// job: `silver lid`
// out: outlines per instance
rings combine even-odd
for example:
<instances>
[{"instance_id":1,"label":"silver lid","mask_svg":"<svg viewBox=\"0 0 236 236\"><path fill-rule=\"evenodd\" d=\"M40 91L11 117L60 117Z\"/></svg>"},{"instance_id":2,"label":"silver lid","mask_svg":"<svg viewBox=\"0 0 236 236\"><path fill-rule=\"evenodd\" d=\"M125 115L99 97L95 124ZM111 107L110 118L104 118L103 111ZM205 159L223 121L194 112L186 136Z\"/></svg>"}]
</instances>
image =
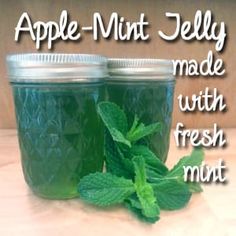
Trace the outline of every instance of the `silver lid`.
<instances>
[{"instance_id":1,"label":"silver lid","mask_svg":"<svg viewBox=\"0 0 236 236\"><path fill-rule=\"evenodd\" d=\"M129 80L137 79L146 80L174 80L173 71L173 64L171 60L157 59L140 59L132 58L134 59L128 58L113 58L108 60L108 70L110 77L111 80L118 80L122 79Z\"/></svg>"},{"instance_id":2,"label":"silver lid","mask_svg":"<svg viewBox=\"0 0 236 236\"><path fill-rule=\"evenodd\" d=\"M6 59L7 63L8 71L10 82L32 82L34 83L41 82L95 82L99 81L107 76L107 58L98 55L86 54L66 54L44 53L30 53L28 54L18 54L8 55Z\"/></svg>"}]
</instances>

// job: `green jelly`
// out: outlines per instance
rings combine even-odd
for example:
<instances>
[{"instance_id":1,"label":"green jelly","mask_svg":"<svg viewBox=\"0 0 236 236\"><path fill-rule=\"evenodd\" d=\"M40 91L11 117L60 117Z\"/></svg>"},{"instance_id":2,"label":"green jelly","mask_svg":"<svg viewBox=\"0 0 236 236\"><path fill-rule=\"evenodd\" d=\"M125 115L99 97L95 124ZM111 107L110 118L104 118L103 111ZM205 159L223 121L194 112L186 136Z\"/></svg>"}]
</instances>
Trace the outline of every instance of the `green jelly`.
<instances>
[{"instance_id":1,"label":"green jelly","mask_svg":"<svg viewBox=\"0 0 236 236\"><path fill-rule=\"evenodd\" d=\"M29 85L13 84L13 90L15 105L19 140L23 170L26 182L36 194L43 197L60 199L65 198L71 198L77 196L77 185L81 177L95 171L102 171L103 163L103 126L96 111L96 104L104 99L104 89L103 84L83 85L74 84L68 85L48 85Z\"/></svg>"}]
</instances>

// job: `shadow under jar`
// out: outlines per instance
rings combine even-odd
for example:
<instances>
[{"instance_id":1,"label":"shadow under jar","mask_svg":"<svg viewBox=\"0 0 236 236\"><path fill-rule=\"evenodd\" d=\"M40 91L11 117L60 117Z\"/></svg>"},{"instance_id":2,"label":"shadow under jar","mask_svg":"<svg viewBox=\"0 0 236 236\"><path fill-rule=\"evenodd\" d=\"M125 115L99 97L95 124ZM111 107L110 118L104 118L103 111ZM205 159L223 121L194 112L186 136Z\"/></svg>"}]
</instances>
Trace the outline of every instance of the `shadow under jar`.
<instances>
[{"instance_id":1,"label":"shadow under jar","mask_svg":"<svg viewBox=\"0 0 236 236\"><path fill-rule=\"evenodd\" d=\"M103 165L103 126L96 110L96 107L99 102L104 100L104 79L106 76L106 59L100 56L95 55L77 54L42 54L27 54L9 55L7 58L9 77L12 87L14 99L19 141L23 171L26 182L36 195L47 198L54 199L63 199L72 198L78 196L77 187L80 178L90 173L97 171L102 171Z\"/></svg>"},{"instance_id":2,"label":"shadow under jar","mask_svg":"<svg viewBox=\"0 0 236 236\"><path fill-rule=\"evenodd\" d=\"M132 125L135 113L140 119L140 121L147 125L156 122L162 122L162 131L147 137L142 142L149 146L149 147L164 163L166 160L169 148L169 141L172 117L174 91L175 83L175 79L173 75L173 67L172 62L168 60L150 59L114 59L108 59L108 66L109 76L106 87L107 95L107 100L115 103L123 109L127 115L129 127Z\"/></svg>"}]
</instances>

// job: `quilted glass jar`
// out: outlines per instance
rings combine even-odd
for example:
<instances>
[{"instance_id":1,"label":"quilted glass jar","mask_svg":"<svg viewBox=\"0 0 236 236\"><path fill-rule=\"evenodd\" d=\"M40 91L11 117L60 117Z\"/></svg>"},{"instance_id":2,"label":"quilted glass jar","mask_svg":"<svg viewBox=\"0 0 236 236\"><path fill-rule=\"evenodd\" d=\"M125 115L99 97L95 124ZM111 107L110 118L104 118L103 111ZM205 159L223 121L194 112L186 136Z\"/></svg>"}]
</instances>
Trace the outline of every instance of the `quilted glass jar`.
<instances>
[{"instance_id":1,"label":"quilted glass jar","mask_svg":"<svg viewBox=\"0 0 236 236\"><path fill-rule=\"evenodd\" d=\"M27 54L9 55L7 58L9 77L12 87L14 99L19 141L23 171L26 182L36 195L47 198L56 199L64 199L78 196L77 189L77 185L81 177L95 171L102 171L103 165L103 125L97 113L96 108L97 103L104 100L104 79L106 76L106 59L100 56L94 55L72 54L37 54Z\"/></svg>"},{"instance_id":2,"label":"quilted glass jar","mask_svg":"<svg viewBox=\"0 0 236 236\"><path fill-rule=\"evenodd\" d=\"M124 110L128 117L128 120L130 127L133 122L134 114L136 114L144 124L149 124L157 122L162 122L162 128L161 132L149 136L142 141L164 162L166 161L169 147L169 141L172 117L174 91L175 83L175 79L173 75L173 67L172 62L168 60L150 59L114 59L108 59L108 66L109 76L106 87L108 100L117 104Z\"/></svg>"}]
</instances>

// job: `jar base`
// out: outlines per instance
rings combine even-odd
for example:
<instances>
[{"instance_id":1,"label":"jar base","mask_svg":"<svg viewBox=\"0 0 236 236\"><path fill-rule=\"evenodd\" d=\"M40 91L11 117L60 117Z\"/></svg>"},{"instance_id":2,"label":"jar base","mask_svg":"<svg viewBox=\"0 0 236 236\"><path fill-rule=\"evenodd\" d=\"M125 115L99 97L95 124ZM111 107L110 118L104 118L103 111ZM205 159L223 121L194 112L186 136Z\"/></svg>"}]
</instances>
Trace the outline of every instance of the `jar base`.
<instances>
[{"instance_id":1,"label":"jar base","mask_svg":"<svg viewBox=\"0 0 236 236\"><path fill-rule=\"evenodd\" d=\"M45 199L54 200L67 200L77 198L79 197L79 193L74 193L62 195L49 195L42 193L32 190L31 191L31 192L38 197Z\"/></svg>"}]
</instances>

